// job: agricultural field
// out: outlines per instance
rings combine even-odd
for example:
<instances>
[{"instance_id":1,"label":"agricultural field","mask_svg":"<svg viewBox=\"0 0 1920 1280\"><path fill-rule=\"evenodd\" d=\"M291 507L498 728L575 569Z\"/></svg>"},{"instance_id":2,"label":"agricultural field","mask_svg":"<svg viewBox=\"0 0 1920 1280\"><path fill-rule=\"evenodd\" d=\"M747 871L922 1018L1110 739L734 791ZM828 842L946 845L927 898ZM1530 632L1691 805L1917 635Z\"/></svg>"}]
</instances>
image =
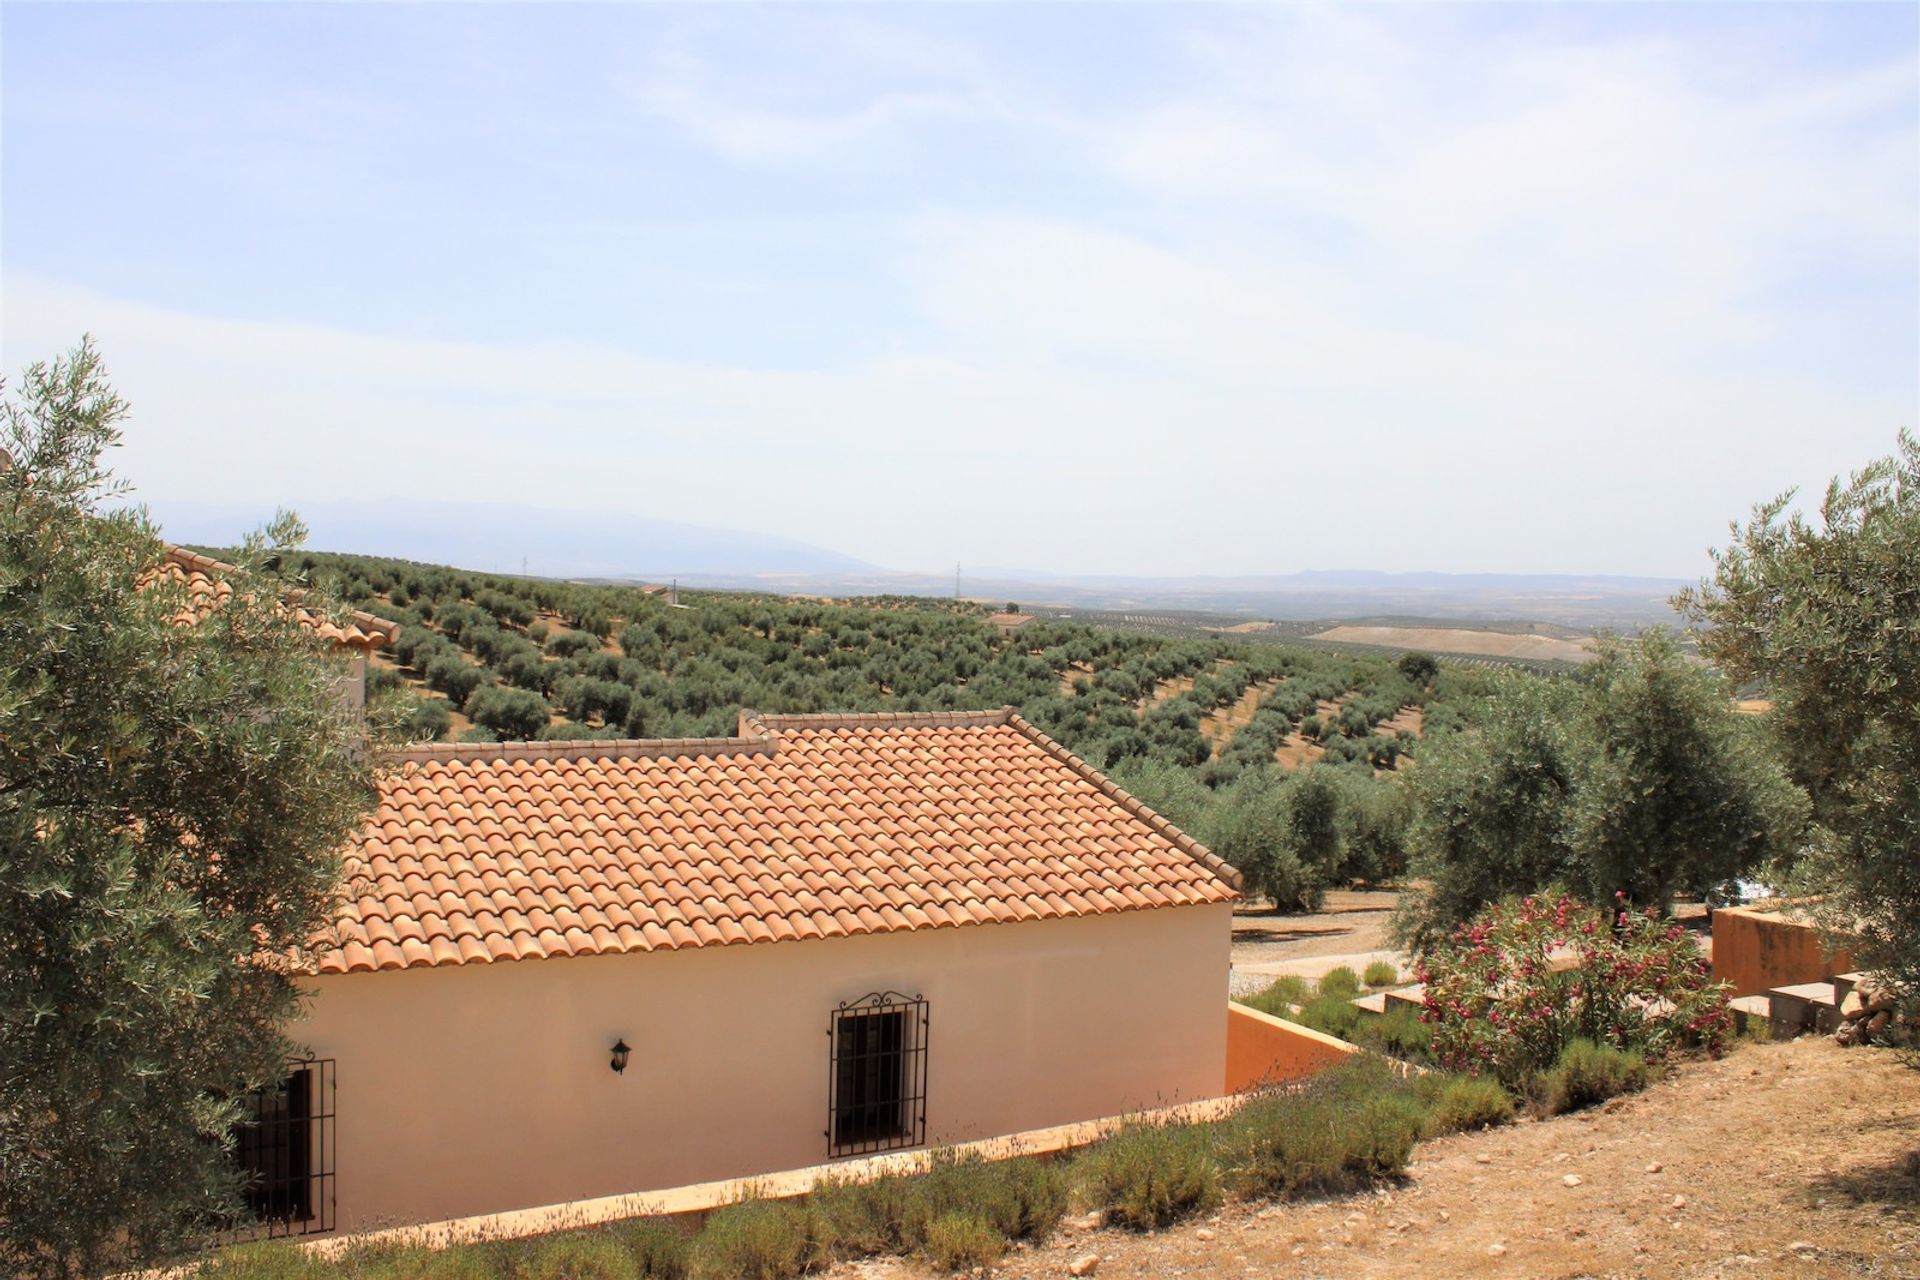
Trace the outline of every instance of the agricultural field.
<instances>
[{"instance_id":1,"label":"agricultural field","mask_svg":"<svg viewBox=\"0 0 1920 1280\"><path fill-rule=\"evenodd\" d=\"M1572 637L1534 633L1456 628L1352 625L1340 625L1315 633L1308 639L1383 648L1540 662L1584 663L1595 657L1595 644L1590 637Z\"/></svg>"},{"instance_id":2,"label":"agricultural field","mask_svg":"<svg viewBox=\"0 0 1920 1280\"><path fill-rule=\"evenodd\" d=\"M1593 636L1564 627L1539 624L1429 625L1430 620L1397 618L1361 623L1332 620L1247 619L1244 615L1195 611L1152 611L1031 607L1039 618L1179 639L1211 639L1395 659L1409 651L1433 654L1455 669L1523 669L1539 674L1559 674L1592 659L1596 648Z\"/></svg>"}]
</instances>

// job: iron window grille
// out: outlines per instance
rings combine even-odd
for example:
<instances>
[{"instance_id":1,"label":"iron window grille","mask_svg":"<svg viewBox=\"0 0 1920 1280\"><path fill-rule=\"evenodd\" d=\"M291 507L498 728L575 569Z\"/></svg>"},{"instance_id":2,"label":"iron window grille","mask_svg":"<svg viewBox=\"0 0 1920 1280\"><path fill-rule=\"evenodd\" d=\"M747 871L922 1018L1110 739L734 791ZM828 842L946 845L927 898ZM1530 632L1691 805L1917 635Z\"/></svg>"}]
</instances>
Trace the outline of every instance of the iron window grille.
<instances>
[{"instance_id":1,"label":"iron window grille","mask_svg":"<svg viewBox=\"0 0 1920 1280\"><path fill-rule=\"evenodd\" d=\"M291 1062L287 1076L242 1098L243 1118L235 1130L235 1159L246 1178L242 1194L251 1219L234 1233L244 1238L297 1236L332 1230L336 1219L334 1106L336 1093L333 1059L308 1059Z\"/></svg>"},{"instance_id":2,"label":"iron window grille","mask_svg":"<svg viewBox=\"0 0 1920 1280\"><path fill-rule=\"evenodd\" d=\"M926 1091L929 1018L927 1000L889 991L842 1003L833 1010L828 1034L830 1043L828 1154L835 1156L864 1154L923 1145L926 1139Z\"/></svg>"}]
</instances>

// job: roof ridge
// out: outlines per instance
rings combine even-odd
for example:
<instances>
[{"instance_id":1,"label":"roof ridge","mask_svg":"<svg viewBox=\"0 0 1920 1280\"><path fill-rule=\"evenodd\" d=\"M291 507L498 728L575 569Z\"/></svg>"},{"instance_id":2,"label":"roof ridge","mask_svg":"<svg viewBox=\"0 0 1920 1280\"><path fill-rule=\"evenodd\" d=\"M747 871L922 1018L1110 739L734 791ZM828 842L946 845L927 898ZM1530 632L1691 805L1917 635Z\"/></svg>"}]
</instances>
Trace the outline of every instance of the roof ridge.
<instances>
[{"instance_id":1,"label":"roof ridge","mask_svg":"<svg viewBox=\"0 0 1920 1280\"><path fill-rule=\"evenodd\" d=\"M1236 891L1245 891L1245 878L1242 872L1212 852L1197 840L1116 784L1077 755L1029 722L1010 706L1005 709L1008 723L1022 731L1026 736L1095 786L1101 793L1193 857Z\"/></svg>"},{"instance_id":2,"label":"roof ridge","mask_svg":"<svg viewBox=\"0 0 1920 1280\"><path fill-rule=\"evenodd\" d=\"M745 736L751 729L763 734L776 734L783 730L886 727L903 728L987 727L1008 724L1015 712L1011 705L993 709L966 711L936 711L764 714L751 710L743 710L740 717L741 733Z\"/></svg>"},{"instance_id":3,"label":"roof ridge","mask_svg":"<svg viewBox=\"0 0 1920 1280\"><path fill-rule=\"evenodd\" d=\"M495 742L424 743L401 748L392 758L401 764L441 761L500 761L526 759L631 759L710 755L776 755L779 732L815 729L856 728L947 728L988 727L1009 724L1014 714L1011 706L981 711L874 712L765 715L747 708L741 711L736 736L670 739L567 739Z\"/></svg>"},{"instance_id":4,"label":"roof ridge","mask_svg":"<svg viewBox=\"0 0 1920 1280\"><path fill-rule=\"evenodd\" d=\"M645 739L581 739L490 742L423 743L402 748L390 757L395 764L465 761L559 760L612 760L732 755L776 755L777 745L769 735L743 736L721 738Z\"/></svg>"}]
</instances>

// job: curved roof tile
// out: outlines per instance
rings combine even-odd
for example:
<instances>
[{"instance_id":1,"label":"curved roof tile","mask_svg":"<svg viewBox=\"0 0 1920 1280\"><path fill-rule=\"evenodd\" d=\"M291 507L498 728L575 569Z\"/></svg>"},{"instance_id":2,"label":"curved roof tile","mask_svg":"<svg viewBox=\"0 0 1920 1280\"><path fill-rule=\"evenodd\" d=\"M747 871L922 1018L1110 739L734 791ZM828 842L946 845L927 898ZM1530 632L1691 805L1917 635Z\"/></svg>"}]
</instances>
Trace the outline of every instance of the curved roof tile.
<instances>
[{"instance_id":1,"label":"curved roof tile","mask_svg":"<svg viewBox=\"0 0 1920 1280\"><path fill-rule=\"evenodd\" d=\"M346 862L356 893L312 957L322 973L759 943L1096 914L1231 901L1240 884L1239 873L1005 708L999 712L765 717L745 713L738 738L680 742L449 744L414 749L382 775L379 804ZM499 816L514 815L516 834L503 836Z\"/></svg>"}]
</instances>

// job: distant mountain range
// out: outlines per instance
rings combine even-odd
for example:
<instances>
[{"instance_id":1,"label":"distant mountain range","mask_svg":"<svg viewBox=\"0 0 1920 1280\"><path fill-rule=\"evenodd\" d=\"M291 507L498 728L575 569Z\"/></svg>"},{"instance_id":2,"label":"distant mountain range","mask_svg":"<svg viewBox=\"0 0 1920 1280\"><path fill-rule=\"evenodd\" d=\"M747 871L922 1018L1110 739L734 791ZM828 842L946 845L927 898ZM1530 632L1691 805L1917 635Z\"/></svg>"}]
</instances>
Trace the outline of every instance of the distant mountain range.
<instances>
[{"instance_id":1,"label":"distant mountain range","mask_svg":"<svg viewBox=\"0 0 1920 1280\"><path fill-rule=\"evenodd\" d=\"M299 503L313 549L386 556L492 572L611 581L677 581L686 586L836 596L889 594L947 596L956 590L952 577L886 569L795 539L610 513L483 504L387 501ZM961 576L960 592L970 598L1087 609L1200 611L1282 621L1406 617L1504 622L1532 621L1585 630L1600 626L1628 629L1675 619L1667 600L1683 580L1623 576L1406 573L1348 570L1243 576L1146 577L1051 574L1014 568ZM176 542L207 546L231 545L272 515L270 506L150 503L166 537Z\"/></svg>"}]
</instances>

